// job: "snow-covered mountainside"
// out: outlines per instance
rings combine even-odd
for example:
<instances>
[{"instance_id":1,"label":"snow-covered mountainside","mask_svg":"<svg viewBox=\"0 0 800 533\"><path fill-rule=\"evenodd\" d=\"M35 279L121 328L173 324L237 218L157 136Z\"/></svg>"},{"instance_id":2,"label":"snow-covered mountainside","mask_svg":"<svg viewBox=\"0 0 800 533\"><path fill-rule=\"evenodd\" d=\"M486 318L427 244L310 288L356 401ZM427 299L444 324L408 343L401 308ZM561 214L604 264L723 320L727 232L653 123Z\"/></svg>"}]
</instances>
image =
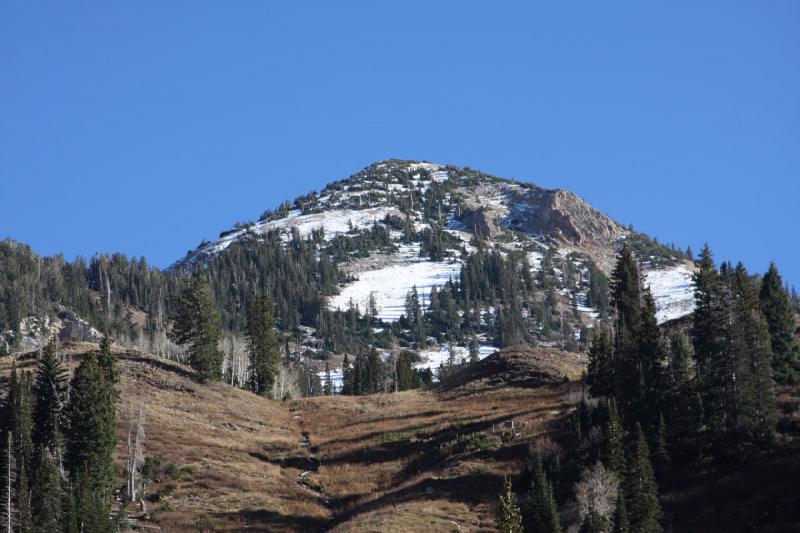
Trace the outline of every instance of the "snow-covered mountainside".
<instances>
[{"instance_id":1,"label":"snow-covered mountainside","mask_svg":"<svg viewBox=\"0 0 800 533\"><path fill-rule=\"evenodd\" d=\"M285 243L295 238L315 237L321 254L339 239L357 239L380 227L385 242L382 246L339 247L333 259L348 278L339 287L339 293L326 299L328 308L345 310L354 306L364 313L372 303L376 318L385 323L397 322L406 312L406 297L415 287L424 308L429 304L431 290L436 286L440 291L449 281L458 282L468 255L477 249L494 250L505 256L523 257L531 277L556 288L548 311L558 316L560 337L547 331L531 332L545 345L563 345L581 339L581 330L592 327L603 311L591 300L592 272L609 274L621 244L626 241L642 262L643 274L656 300L659 323L689 315L693 309L692 264L683 253L622 226L569 191L545 189L531 184L496 177L471 169L425 162L390 160L371 165L348 178L328 184L321 192L312 192L264 213L257 222L239 224L213 241L205 242L169 268L187 271L217 255L242 239L259 241L275 231ZM443 344L425 352L419 365L435 369L452 351ZM491 353L491 342L481 342L481 357ZM464 357L466 349L464 345L453 348L455 353ZM483 311L493 313L491 306Z\"/></svg>"}]
</instances>

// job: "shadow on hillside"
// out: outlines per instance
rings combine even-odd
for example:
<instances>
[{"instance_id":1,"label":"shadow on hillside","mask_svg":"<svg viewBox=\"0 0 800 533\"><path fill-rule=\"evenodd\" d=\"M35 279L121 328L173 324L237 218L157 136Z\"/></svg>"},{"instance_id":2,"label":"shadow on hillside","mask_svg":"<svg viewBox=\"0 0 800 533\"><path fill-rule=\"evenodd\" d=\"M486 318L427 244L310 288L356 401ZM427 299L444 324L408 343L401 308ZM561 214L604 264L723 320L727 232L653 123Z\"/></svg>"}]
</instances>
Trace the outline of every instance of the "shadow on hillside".
<instances>
[{"instance_id":1,"label":"shadow on hillside","mask_svg":"<svg viewBox=\"0 0 800 533\"><path fill-rule=\"evenodd\" d=\"M423 479L395 491L389 492L378 498L356 506L337 514L328 527L332 527L350 520L360 515L379 509L388 505L394 505L406 502L428 500L433 501L445 499L474 505L494 498L500 491L503 481L502 477L498 475L482 473L483 474L471 474L450 478Z\"/></svg>"},{"instance_id":2,"label":"shadow on hillside","mask_svg":"<svg viewBox=\"0 0 800 533\"><path fill-rule=\"evenodd\" d=\"M325 518L305 515L285 515L272 511L260 509L226 513L217 513L213 515L217 520L234 520L247 523L241 527L240 531L257 532L291 531L302 532L317 532L325 530L331 522Z\"/></svg>"},{"instance_id":3,"label":"shadow on hillside","mask_svg":"<svg viewBox=\"0 0 800 533\"><path fill-rule=\"evenodd\" d=\"M326 465L356 463L380 463L417 454L421 456L413 460L403 472L405 476L414 475L425 469L435 465L441 458L439 451L441 445L463 435L486 431L516 417L531 415L551 410L550 406L507 413L500 416L467 423L454 423L414 441L406 439L382 443L377 446L372 446L329 457L324 457L322 462ZM435 423L429 425L439 425Z\"/></svg>"},{"instance_id":4,"label":"shadow on hillside","mask_svg":"<svg viewBox=\"0 0 800 533\"><path fill-rule=\"evenodd\" d=\"M151 357L128 353L118 353L120 354L115 354L117 359L121 360L144 363L161 370L173 373L188 379L193 379L197 376L193 371L189 370L177 363L162 359L158 359Z\"/></svg>"}]
</instances>

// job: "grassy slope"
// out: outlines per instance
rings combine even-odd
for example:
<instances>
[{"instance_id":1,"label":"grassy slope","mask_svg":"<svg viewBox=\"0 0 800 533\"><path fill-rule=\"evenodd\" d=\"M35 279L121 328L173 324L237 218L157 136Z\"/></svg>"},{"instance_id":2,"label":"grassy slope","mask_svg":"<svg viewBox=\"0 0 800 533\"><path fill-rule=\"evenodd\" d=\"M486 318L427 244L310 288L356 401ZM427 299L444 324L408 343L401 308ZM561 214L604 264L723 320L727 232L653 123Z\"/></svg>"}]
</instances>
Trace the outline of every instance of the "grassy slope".
<instances>
[{"instance_id":1,"label":"grassy slope","mask_svg":"<svg viewBox=\"0 0 800 533\"><path fill-rule=\"evenodd\" d=\"M148 486L147 495L162 494L160 502L148 501L149 518L136 506L130 511L140 524L168 531L198 531L198 521L219 531L478 531L492 531L496 497L504 475L518 477L532 448L554 448L563 417L580 395L573 384L560 384L531 388L471 384L437 392L410 391L362 397L312 398L283 403L267 400L223 384L196 385L186 367L142 354L118 352L120 441L117 464L124 462L128 412L143 400L147 408L145 455L164 457L157 481ZM771 523L770 531L790 530L798 524L798 495L791 487L800 472L797 446L790 441L748 467L699 471L687 475L664 496L665 514L677 531L752 530L757 523ZM782 427L785 435L797 435L800 422L797 388L781 391ZM0 375L6 376L12 360L18 359L18 366L30 370L35 363L32 355L0 358ZM90 346L78 344L64 349L71 368ZM167 463L183 470L169 476ZM300 483L298 477L307 470L313 471Z\"/></svg>"}]
</instances>

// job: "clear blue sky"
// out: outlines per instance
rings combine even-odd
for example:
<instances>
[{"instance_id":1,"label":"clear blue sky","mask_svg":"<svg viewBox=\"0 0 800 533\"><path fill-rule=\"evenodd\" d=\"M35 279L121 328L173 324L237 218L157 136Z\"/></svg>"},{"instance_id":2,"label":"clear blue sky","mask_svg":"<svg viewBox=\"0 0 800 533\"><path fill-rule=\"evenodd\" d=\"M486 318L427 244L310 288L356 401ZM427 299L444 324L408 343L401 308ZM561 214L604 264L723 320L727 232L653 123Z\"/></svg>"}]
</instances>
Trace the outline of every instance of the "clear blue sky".
<instances>
[{"instance_id":1,"label":"clear blue sky","mask_svg":"<svg viewBox=\"0 0 800 533\"><path fill-rule=\"evenodd\" d=\"M800 285L799 208L800 200L800 1L537 2L346 2L189 2L2 2L0 17L0 234L29 243L40 253L70 256L116 251L143 256L163 267L236 221L256 218L263 210L351 173L374 161L393 157L448 162L575 192L620 221L680 246L710 242L718 258L742 259L752 271L764 271L773 258L790 281Z\"/></svg>"}]
</instances>

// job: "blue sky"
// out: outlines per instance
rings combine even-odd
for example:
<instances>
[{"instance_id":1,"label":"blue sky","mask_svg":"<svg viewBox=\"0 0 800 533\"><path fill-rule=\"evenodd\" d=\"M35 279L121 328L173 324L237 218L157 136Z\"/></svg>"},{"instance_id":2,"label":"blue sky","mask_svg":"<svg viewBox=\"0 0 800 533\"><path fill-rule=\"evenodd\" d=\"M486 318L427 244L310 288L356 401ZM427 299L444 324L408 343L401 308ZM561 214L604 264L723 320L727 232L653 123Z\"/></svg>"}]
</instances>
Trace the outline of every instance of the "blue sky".
<instances>
[{"instance_id":1,"label":"blue sky","mask_svg":"<svg viewBox=\"0 0 800 533\"><path fill-rule=\"evenodd\" d=\"M800 194L800 1L677 1L650 2L200 2L2 2L0 14L0 233L26 242L45 255L63 251L67 257L114 251L143 256L164 267L206 238L212 238L238 220L255 219L265 209L347 175L377 160L395 157L466 165L499 175L572 190L618 220L682 247L710 242L718 258L742 259L752 271L763 271L774 258L787 278L800 286L797 210Z\"/></svg>"}]
</instances>

